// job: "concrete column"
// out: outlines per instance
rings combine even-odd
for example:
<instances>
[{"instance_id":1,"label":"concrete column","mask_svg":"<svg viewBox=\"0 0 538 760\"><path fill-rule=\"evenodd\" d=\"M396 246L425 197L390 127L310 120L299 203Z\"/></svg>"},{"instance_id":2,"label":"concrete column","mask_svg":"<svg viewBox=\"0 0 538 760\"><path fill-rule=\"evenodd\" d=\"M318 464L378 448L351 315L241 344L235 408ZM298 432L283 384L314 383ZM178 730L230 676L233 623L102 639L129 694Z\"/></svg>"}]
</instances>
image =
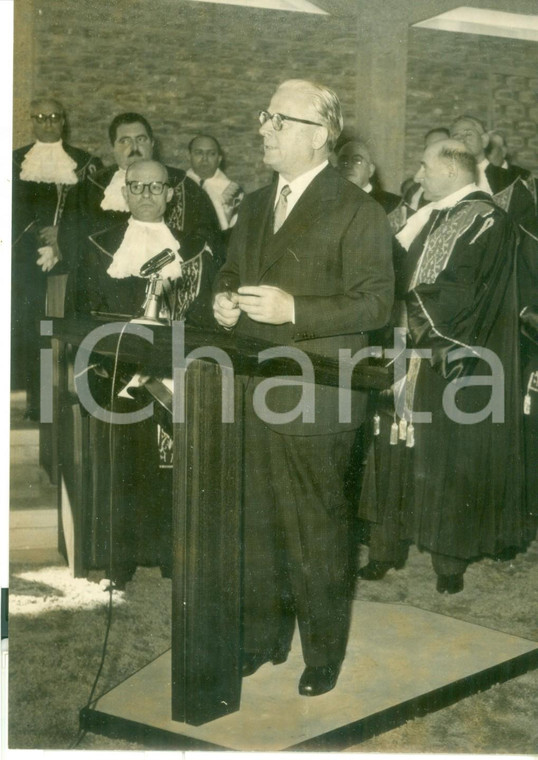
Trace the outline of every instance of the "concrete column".
<instances>
[{"instance_id":1,"label":"concrete column","mask_svg":"<svg viewBox=\"0 0 538 760\"><path fill-rule=\"evenodd\" d=\"M31 124L28 115L28 107L33 95L33 87L35 76L34 65L35 55L34 18L34 0L16 0L14 4L14 54L13 77L13 148L21 147L32 141Z\"/></svg>"},{"instance_id":2,"label":"concrete column","mask_svg":"<svg viewBox=\"0 0 538 760\"><path fill-rule=\"evenodd\" d=\"M367 141L371 147L383 186L389 191L398 192L403 177L406 94L407 90L407 55L408 11L405 3L400 5L392 3L387 7L378 3L367 2L361 2L357 21L356 122L360 136Z\"/></svg>"}]
</instances>

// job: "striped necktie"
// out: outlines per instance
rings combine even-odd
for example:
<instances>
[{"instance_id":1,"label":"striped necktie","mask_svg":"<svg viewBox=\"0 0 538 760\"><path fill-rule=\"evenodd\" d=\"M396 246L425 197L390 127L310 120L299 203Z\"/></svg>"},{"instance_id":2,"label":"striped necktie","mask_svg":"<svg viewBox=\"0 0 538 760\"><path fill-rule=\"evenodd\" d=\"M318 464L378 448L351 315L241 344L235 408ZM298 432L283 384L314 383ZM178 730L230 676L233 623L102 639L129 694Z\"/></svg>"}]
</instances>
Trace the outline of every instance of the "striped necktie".
<instances>
[{"instance_id":1,"label":"striped necktie","mask_svg":"<svg viewBox=\"0 0 538 760\"><path fill-rule=\"evenodd\" d=\"M273 232L276 233L285 221L287 214L287 198L291 191L289 185L284 185L281 190L279 198L274 210L274 215Z\"/></svg>"}]
</instances>

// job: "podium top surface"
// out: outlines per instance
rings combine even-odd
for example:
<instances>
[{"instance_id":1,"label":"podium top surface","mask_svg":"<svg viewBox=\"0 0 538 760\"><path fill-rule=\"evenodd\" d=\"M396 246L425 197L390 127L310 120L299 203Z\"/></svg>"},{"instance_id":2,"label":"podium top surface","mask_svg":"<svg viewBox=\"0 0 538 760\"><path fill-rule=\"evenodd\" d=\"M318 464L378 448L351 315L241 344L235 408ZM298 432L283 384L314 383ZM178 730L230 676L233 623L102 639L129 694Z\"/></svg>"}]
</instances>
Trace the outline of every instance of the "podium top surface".
<instances>
[{"instance_id":1,"label":"podium top surface","mask_svg":"<svg viewBox=\"0 0 538 760\"><path fill-rule=\"evenodd\" d=\"M282 375L297 375L301 373L300 365L293 358L278 356L269 360L260 360L260 353L276 346L268 342L239 336L231 332L196 328L177 323L173 326L140 324L120 319L114 321L97 318L53 318L52 336L65 343L104 357L118 357L119 361L135 365L163 376L172 376L178 354L185 356L200 348L200 359L215 361L215 353L228 356L236 374L248 376L267 377ZM357 363L353 370L350 387L354 390L384 390L391 386L391 374L383 360L368 358ZM293 347L293 352L307 356L313 367L317 384L339 387L341 383L341 367L338 360L307 352L299 347Z\"/></svg>"}]
</instances>

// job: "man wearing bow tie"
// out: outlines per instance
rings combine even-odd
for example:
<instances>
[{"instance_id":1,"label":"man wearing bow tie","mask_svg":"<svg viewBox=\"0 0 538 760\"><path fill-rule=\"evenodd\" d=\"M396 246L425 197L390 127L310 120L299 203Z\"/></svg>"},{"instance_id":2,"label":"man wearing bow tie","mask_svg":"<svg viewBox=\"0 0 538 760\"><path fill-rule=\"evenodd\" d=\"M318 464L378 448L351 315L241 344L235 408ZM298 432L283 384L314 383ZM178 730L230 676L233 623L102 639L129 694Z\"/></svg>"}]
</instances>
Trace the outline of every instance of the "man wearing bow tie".
<instances>
[{"instance_id":1,"label":"man wearing bow tie","mask_svg":"<svg viewBox=\"0 0 538 760\"><path fill-rule=\"evenodd\" d=\"M51 98L43 98L31 102L31 116L35 143L13 151L12 283L12 380L14 387L24 387L27 393L26 417L39 419L39 320L45 317L45 307L48 273L59 271L58 263L61 258L58 242L58 227L64 211L66 200L76 185L95 173L102 165L100 161L83 150L65 143L62 138L66 122L64 109L61 103Z\"/></svg>"},{"instance_id":2,"label":"man wearing bow tie","mask_svg":"<svg viewBox=\"0 0 538 760\"><path fill-rule=\"evenodd\" d=\"M265 164L276 172L274 182L244 198L231 236L227 262L219 274L214 303L215 318L224 327L252 337L338 359L340 348L355 352L367 344L367 332L383 326L390 315L393 284L390 231L382 208L329 165L328 159L343 126L339 100L331 90L307 81L290 80L278 87L266 111L259 112ZM274 387L267 395L267 408L262 414L255 400L263 386L253 381L248 385L246 408L243 625L242 676L249 676L266 662L281 663L287 658L296 619L306 667L299 683L299 694L313 697L334 689L345 653L350 615L349 536L350 509L344 494L344 475L357 428L364 420L366 394L355 394L350 419L339 420L338 389L315 386L315 406L304 409L301 386Z\"/></svg>"}]
</instances>

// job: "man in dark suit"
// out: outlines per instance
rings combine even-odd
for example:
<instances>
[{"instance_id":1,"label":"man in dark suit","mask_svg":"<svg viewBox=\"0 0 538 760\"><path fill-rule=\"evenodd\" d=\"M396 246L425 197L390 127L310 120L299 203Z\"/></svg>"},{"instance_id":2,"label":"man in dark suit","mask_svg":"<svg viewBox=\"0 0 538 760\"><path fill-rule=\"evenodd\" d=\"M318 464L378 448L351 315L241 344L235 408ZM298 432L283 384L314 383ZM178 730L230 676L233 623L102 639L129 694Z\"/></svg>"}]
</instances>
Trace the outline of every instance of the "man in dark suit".
<instances>
[{"instance_id":1,"label":"man in dark suit","mask_svg":"<svg viewBox=\"0 0 538 760\"><path fill-rule=\"evenodd\" d=\"M343 126L339 102L333 91L303 80L288 80L277 89L266 111L260 111L261 134L264 142L264 163L275 171L274 182L244 198L231 238L227 261L217 280L214 314L220 324L245 336L265 339L305 357L300 349L339 359L339 348L353 353L367 344L367 332L383 326L389 317L393 294L390 230L383 211L369 196L342 178L327 160ZM313 697L335 687L346 648L350 613L349 542L349 506L344 495L344 475L357 428L365 417L366 394L356 393L349 417L338 418L338 389L309 385L284 385L273 381L248 383L246 409L243 625L243 676L248 676L269 660L275 664L286 659L297 618L306 667L299 682L299 694Z\"/></svg>"},{"instance_id":2,"label":"man in dark suit","mask_svg":"<svg viewBox=\"0 0 538 760\"><path fill-rule=\"evenodd\" d=\"M387 214L394 210L401 201L400 197L381 188L379 180L376 174L376 167L372 159L371 153L367 145L362 141L354 140L344 144L338 152L338 169L343 176L369 194L381 205Z\"/></svg>"},{"instance_id":3,"label":"man in dark suit","mask_svg":"<svg viewBox=\"0 0 538 760\"><path fill-rule=\"evenodd\" d=\"M496 203L502 207L518 223L531 219L535 216L536 212L532 177L523 177L518 167L511 167L505 168L492 164L486 156L486 151L490 138L482 121L474 116L462 115L455 120L450 128L450 137L463 143L467 149L475 158L478 169L478 187L492 196Z\"/></svg>"},{"instance_id":4,"label":"man in dark suit","mask_svg":"<svg viewBox=\"0 0 538 760\"><path fill-rule=\"evenodd\" d=\"M109 135L116 163L103 169L87 179L68 200L59 234L59 241L62 250L69 259L71 271L76 270L78 259L89 235L129 218L129 209L123 194L126 171L131 164L142 159L152 159L155 149L155 142L151 126L143 115L133 112L117 114L109 126ZM170 186L174 192L165 212L165 221L178 231L189 233L196 232L203 235L216 260L221 264L224 257L217 216L207 195L179 168L167 167Z\"/></svg>"},{"instance_id":5,"label":"man in dark suit","mask_svg":"<svg viewBox=\"0 0 538 760\"><path fill-rule=\"evenodd\" d=\"M63 213L67 197L76 185L95 173L101 166L101 162L83 150L69 145L62 140L66 121L63 105L53 98L42 98L31 102L31 117L35 142L13 152L12 278L12 386L27 390L27 403L26 416L37 420L39 416L39 320L44 318L48 275L59 271L60 252L58 244L58 226Z\"/></svg>"},{"instance_id":6,"label":"man in dark suit","mask_svg":"<svg viewBox=\"0 0 538 760\"><path fill-rule=\"evenodd\" d=\"M505 169L510 169L517 173L522 179L527 180L531 174L530 171L513 163L509 154L506 139L504 132L497 130L493 130L489 132L489 141L485 151L485 154L489 162L494 165L499 166Z\"/></svg>"}]
</instances>

